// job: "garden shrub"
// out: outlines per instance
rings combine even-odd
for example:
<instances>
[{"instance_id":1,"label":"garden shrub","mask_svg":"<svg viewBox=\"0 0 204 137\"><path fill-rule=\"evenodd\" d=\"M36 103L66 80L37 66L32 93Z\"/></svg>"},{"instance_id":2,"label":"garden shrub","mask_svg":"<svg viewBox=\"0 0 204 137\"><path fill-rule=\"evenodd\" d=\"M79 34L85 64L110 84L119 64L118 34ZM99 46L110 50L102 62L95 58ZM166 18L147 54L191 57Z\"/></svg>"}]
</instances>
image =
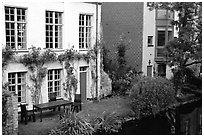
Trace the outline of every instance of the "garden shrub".
<instances>
[{"instance_id":1,"label":"garden shrub","mask_svg":"<svg viewBox=\"0 0 204 137\"><path fill-rule=\"evenodd\" d=\"M68 112L70 113L65 113L61 118L60 122L60 126L53 129L48 133L51 135L88 135L97 134L95 135L104 134L113 134L118 133L121 128L122 124L120 119L117 117L116 113L104 113L104 115L100 117L96 117L89 120L89 121L82 118L81 118L74 113Z\"/></svg>"},{"instance_id":2,"label":"garden shrub","mask_svg":"<svg viewBox=\"0 0 204 137\"><path fill-rule=\"evenodd\" d=\"M98 134L96 135L103 134L117 134L121 128L122 127L122 123L118 116L117 116L115 112L112 113L108 112L109 113L104 113L101 117L97 117L92 119L91 120L90 122L92 126L94 129L94 134Z\"/></svg>"},{"instance_id":3,"label":"garden shrub","mask_svg":"<svg viewBox=\"0 0 204 137\"><path fill-rule=\"evenodd\" d=\"M11 96L10 94L6 89L6 85L2 85L2 134L4 135L8 135L9 134L7 122L8 117L8 113L7 100L8 97Z\"/></svg>"},{"instance_id":4,"label":"garden shrub","mask_svg":"<svg viewBox=\"0 0 204 137\"><path fill-rule=\"evenodd\" d=\"M131 100L130 103L132 110L134 111L137 118L140 118L154 114L152 115L154 115L165 109L170 105L176 102L175 96L175 92L174 88L173 83L166 79L161 77L149 78L151 77L144 77L146 78L142 78L137 84L135 84L131 90L130 99Z\"/></svg>"},{"instance_id":5,"label":"garden shrub","mask_svg":"<svg viewBox=\"0 0 204 137\"><path fill-rule=\"evenodd\" d=\"M115 95L121 95L123 96L128 94L129 90L133 87L134 83L136 83L141 76L139 75L141 74L135 71L129 70L124 76L119 79L115 79L112 83L113 93Z\"/></svg>"},{"instance_id":6,"label":"garden shrub","mask_svg":"<svg viewBox=\"0 0 204 137\"><path fill-rule=\"evenodd\" d=\"M62 119L60 121L60 126L55 128L56 129L52 129L49 134L54 135L89 135L93 134L94 130L91 125L90 123L85 120L84 120L77 116L73 113L65 113L62 117Z\"/></svg>"}]
</instances>

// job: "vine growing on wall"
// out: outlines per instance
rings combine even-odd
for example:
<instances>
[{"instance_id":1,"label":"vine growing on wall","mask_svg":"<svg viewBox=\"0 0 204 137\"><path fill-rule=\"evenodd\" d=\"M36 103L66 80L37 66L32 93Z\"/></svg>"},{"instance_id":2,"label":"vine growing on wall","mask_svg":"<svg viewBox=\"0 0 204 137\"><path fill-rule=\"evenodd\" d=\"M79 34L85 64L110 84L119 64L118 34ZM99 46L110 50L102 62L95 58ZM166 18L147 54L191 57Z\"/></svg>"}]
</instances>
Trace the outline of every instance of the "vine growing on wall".
<instances>
[{"instance_id":1,"label":"vine growing on wall","mask_svg":"<svg viewBox=\"0 0 204 137\"><path fill-rule=\"evenodd\" d=\"M34 104L36 104L40 103L40 100L42 96L41 91L42 84L43 80L45 77L47 73L47 68L43 67L44 64L48 62L51 62L56 61L56 53L55 53L49 49L44 52L41 52L41 48L32 47L28 54L23 55L20 60L20 62L26 66L31 72L30 78L34 84L30 88L28 85L28 87L31 91L31 95L33 100L32 100Z\"/></svg>"},{"instance_id":2,"label":"vine growing on wall","mask_svg":"<svg viewBox=\"0 0 204 137\"><path fill-rule=\"evenodd\" d=\"M74 93L75 94L77 90L77 83L78 83L77 79L74 74L74 72L73 74L74 69L73 65L69 64L75 60L77 60L84 59L88 64L90 60L95 58L94 51L95 50L88 50L88 52L82 54L73 49L73 46L71 49L67 49L64 53L59 55L58 58L58 59L62 65L63 61L64 63L64 64L67 76L66 74L65 84L64 82L63 84L65 92L65 96L71 100L72 100L72 90Z\"/></svg>"},{"instance_id":3,"label":"vine growing on wall","mask_svg":"<svg viewBox=\"0 0 204 137\"><path fill-rule=\"evenodd\" d=\"M8 135L9 133L8 128L9 128L7 123L8 115L8 108L7 103L8 97L9 97L12 95L8 92L7 88L8 90L8 83L4 83L3 85L2 83L2 134L4 135Z\"/></svg>"},{"instance_id":4,"label":"vine growing on wall","mask_svg":"<svg viewBox=\"0 0 204 137\"><path fill-rule=\"evenodd\" d=\"M16 52L15 51L8 48L3 48L2 51L2 69L6 69L4 68L8 65L9 61L11 61L13 59Z\"/></svg>"},{"instance_id":5,"label":"vine growing on wall","mask_svg":"<svg viewBox=\"0 0 204 137\"><path fill-rule=\"evenodd\" d=\"M66 71L67 75L65 81L63 84L65 92L66 90L65 95L67 98L68 96L71 101L71 97L72 91L76 92L77 88L77 79L74 74L73 72L74 68L70 63L75 60L77 60L84 59L88 64L90 60L91 59L95 59L95 53L94 49L82 54L73 49L73 48L65 50L65 52L57 56L57 54L53 51L49 49L44 50L41 50L41 48L32 47L29 49L29 53L22 55L24 56L19 56L19 59L17 60L16 61L25 65L30 71L31 72L30 79L33 83L32 87L28 85L27 86L31 92L32 100L33 104L38 104L42 98L41 90L42 84L43 81L47 73L47 68L43 67L45 63L51 62L58 61L62 64L64 61L64 67ZM2 66L5 67L8 65L9 61L13 59L14 57L15 51L6 48L2 50L2 61Z\"/></svg>"}]
</instances>

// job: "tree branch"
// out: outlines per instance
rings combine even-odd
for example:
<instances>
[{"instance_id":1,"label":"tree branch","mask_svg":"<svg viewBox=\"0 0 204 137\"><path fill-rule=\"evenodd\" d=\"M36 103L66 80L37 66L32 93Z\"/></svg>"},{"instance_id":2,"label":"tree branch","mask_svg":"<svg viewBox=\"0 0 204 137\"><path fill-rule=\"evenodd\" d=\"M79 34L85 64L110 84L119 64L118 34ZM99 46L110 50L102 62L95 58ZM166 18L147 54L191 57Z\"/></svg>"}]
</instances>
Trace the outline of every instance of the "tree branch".
<instances>
[{"instance_id":1,"label":"tree branch","mask_svg":"<svg viewBox=\"0 0 204 137\"><path fill-rule=\"evenodd\" d=\"M198 64L203 62L201 61L196 61L185 65L185 67L195 64Z\"/></svg>"}]
</instances>

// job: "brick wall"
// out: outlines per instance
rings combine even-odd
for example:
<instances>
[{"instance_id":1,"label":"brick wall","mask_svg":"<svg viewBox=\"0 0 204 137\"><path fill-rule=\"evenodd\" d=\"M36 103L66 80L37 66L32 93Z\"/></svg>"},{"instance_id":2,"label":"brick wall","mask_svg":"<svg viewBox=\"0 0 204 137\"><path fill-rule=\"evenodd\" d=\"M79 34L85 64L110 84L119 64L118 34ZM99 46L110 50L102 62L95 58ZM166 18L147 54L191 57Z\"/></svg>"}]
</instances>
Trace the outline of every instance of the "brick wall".
<instances>
[{"instance_id":1,"label":"brick wall","mask_svg":"<svg viewBox=\"0 0 204 137\"><path fill-rule=\"evenodd\" d=\"M108 56L115 61L116 61L116 50L117 52L116 44L119 40L120 39L120 35L123 34L126 36L127 40L131 40L131 44L128 48L126 54L127 61L127 65L131 66L135 68L139 71L141 71L142 67L142 52L143 32L143 3L141 2L106 2L102 3L102 17L103 35L103 39L105 43L105 47L110 50L110 54Z\"/></svg>"}]
</instances>

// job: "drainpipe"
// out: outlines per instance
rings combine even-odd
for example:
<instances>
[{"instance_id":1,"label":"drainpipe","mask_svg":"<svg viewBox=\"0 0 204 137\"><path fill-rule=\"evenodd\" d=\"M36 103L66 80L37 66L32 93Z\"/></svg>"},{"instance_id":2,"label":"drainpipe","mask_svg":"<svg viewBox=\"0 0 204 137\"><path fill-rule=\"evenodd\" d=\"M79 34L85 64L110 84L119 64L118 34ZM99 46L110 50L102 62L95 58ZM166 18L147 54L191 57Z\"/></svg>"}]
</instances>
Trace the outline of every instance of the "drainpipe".
<instances>
[{"instance_id":1,"label":"drainpipe","mask_svg":"<svg viewBox=\"0 0 204 137\"><path fill-rule=\"evenodd\" d=\"M96 46L96 100L98 101L99 100L98 95L98 2L96 2L96 44L95 42Z\"/></svg>"}]
</instances>

